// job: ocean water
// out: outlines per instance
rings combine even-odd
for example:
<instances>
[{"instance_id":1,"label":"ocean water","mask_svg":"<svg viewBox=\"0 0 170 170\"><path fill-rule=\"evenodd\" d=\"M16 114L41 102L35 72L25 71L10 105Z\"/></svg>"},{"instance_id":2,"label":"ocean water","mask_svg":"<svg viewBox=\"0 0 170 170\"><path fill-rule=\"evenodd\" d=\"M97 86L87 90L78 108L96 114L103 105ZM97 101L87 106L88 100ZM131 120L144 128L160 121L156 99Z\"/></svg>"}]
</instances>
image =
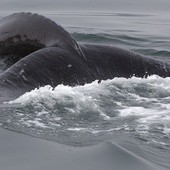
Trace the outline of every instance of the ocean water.
<instances>
[{"instance_id":1,"label":"ocean water","mask_svg":"<svg viewBox=\"0 0 170 170\"><path fill-rule=\"evenodd\" d=\"M98 83L97 80L89 84L82 86L71 87L62 85L53 88L49 86L41 87L26 93L15 100L7 102L1 105L0 126L10 130L49 140L71 146L80 147L98 144L109 140L127 147L128 145L135 146L139 149L131 148L133 152L150 161L168 169L170 168L169 160L170 158L170 78L162 78L156 75L153 75L145 79L133 77L129 79L123 78L116 78ZM79 11L74 12L64 11L39 11L39 13L53 20L61 25L80 43L92 43L116 46L138 52L170 63L170 18L167 13L137 12L86 11L81 12ZM6 67L1 59L0 64L0 72L3 73ZM1 12L0 19L8 13Z\"/></svg>"}]
</instances>

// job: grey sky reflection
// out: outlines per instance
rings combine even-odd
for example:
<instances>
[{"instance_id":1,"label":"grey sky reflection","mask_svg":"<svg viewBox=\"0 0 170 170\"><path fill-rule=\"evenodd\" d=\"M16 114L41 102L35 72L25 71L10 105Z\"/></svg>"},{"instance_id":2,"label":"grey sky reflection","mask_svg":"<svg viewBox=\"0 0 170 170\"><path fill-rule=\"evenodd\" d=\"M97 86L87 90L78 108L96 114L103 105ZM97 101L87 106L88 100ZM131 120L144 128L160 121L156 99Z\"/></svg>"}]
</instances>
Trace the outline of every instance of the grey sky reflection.
<instances>
[{"instance_id":1,"label":"grey sky reflection","mask_svg":"<svg viewBox=\"0 0 170 170\"><path fill-rule=\"evenodd\" d=\"M27 1L19 0L0 0L0 8L1 12L6 11L58 11L60 10L65 11L79 11L83 10L85 11L89 10L94 11L123 11L128 11L136 12L134 11L142 12L146 11L147 12L153 11L154 12L165 12L169 11L170 4L170 0L61 0L31 0Z\"/></svg>"}]
</instances>

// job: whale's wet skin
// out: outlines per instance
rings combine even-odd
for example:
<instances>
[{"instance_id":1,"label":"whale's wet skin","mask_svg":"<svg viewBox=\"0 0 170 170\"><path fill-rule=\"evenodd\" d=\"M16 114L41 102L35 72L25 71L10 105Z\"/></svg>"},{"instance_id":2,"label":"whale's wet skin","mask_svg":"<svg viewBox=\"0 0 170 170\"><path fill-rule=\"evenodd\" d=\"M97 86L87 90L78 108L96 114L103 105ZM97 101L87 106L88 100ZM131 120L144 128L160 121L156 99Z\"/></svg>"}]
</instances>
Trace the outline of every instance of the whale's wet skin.
<instances>
[{"instance_id":1,"label":"whale's wet skin","mask_svg":"<svg viewBox=\"0 0 170 170\"><path fill-rule=\"evenodd\" d=\"M136 30L125 29L129 35L124 36L123 30L116 28L109 28L106 30L101 28L97 28L91 23L93 28L74 26L67 27L71 35L62 28L50 20L41 16L24 13L10 15L0 21L0 97L0 123L1 127L33 136L43 138L67 145L72 146L87 146L99 144L110 140L123 146L129 149L138 155L163 168L170 168L169 162L170 154L170 84L169 46L169 37L165 36L159 37L146 37L147 33ZM137 53L111 46L110 44L130 49L137 52L150 55L150 57L146 57ZM118 18L123 21L124 16L111 14L114 19ZM131 16L149 20L148 16ZM30 25L22 26L28 22L25 20L29 20ZM58 19L60 20L65 19L66 15ZM97 12L93 17L98 19ZM32 27L32 23L35 25L36 29Z\"/></svg>"}]
</instances>

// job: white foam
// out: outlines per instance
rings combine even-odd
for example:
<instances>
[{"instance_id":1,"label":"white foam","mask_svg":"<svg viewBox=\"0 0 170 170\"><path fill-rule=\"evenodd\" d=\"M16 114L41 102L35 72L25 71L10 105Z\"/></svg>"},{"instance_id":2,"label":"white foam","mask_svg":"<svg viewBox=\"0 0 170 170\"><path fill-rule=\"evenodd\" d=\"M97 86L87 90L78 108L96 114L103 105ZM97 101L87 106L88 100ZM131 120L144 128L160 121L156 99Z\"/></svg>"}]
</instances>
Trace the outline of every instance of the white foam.
<instances>
[{"instance_id":1,"label":"white foam","mask_svg":"<svg viewBox=\"0 0 170 170\"><path fill-rule=\"evenodd\" d=\"M38 118L44 115L48 115L52 111L57 114L61 114L61 110L58 108L62 108L63 113L66 114L75 115L73 116L84 114L89 112L88 116L98 115L98 119L102 119L106 121L112 120L112 112L116 111L116 115L120 118L136 117L135 120L137 123L135 129L138 133L147 134L152 124L159 123L163 125L168 125L170 118L170 78L162 78L158 76L154 75L145 79L134 77L129 79L123 78L115 78L111 80L102 81L99 84L97 80L89 84L83 86L69 87L71 86L58 85L57 87L53 88L50 86L41 87L30 92L26 93L15 100L7 103L12 104L20 104L25 107L25 106L30 105L34 107ZM169 134L169 129L165 128L163 134ZM39 126L46 126L42 124L37 122L33 122ZM131 129L129 124L124 130L128 130ZM73 130L88 130L79 128ZM87 128L93 132L94 129ZM55 117L49 118L51 119ZM62 120L62 114L61 117Z\"/></svg>"},{"instance_id":2,"label":"white foam","mask_svg":"<svg viewBox=\"0 0 170 170\"><path fill-rule=\"evenodd\" d=\"M154 140L152 140L153 143L164 146L170 146L170 144L164 143L166 142L161 142Z\"/></svg>"},{"instance_id":3,"label":"white foam","mask_svg":"<svg viewBox=\"0 0 170 170\"><path fill-rule=\"evenodd\" d=\"M66 130L73 131L83 131L90 132L91 130L92 129L84 128L79 128L75 127L77 128L69 128Z\"/></svg>"},{"instance_id":4,"label":"white foam","mask_svg":"<svg viewBox=\"0 0 170 170\"><path fill-rule=\"evenodd\" d=\"M107 132L118 131L123 129L126 127L121 127L113 128L105 130L105 129L100 130L96 130L93 128L94 129L90 128L86 128L77 127L73 128L69 128L66 130L72 131L79 132L77 131L87 132L95 134Z\"/></svg>"},{"instance_id":5,"label":"white foam","mask_svg":"<svg viewBox=\"0 0 170 170\"><path fill-rule=\"evenodd\" d=\"M147 113L148 110L142 107L130 107L128 108L127 106L127 108L120 110L120 114L119 115L123 117L132 116L132 115L137 116L142 116L144 114L151 114L149 113L151 112Z\"/></svg>"},{"instance_id":6,"label":"white foam","mask_svg":"<svg viewBox=\"0 0 170 170\"><path fill-rule=\"evenodd\" d=\"M163 131L165 135L166 134L169 138L170 136L170 127L165 126Z\"/></svg>"},{"instance_id":7,"label":"white foam","mask_svg":"<svg viewBox=\"0 0 170 170\"><path fill-rule=\"evenodd\" d=\"M104 130L93 130L95 129L91 130L91 133L95 134L108 132L117 131L124 129L126 127L119 127L115 128L111 128L107 130L102 129Z\"/></svg>"},{"instance_id":8,"label":"white foam","mask_svg":"<svg viewBox=\"0 0 170 170\"><path fill-rule=\"evenodd\" d=\"M35 126L43 128L47 128L47 126L43 123L39 121L41 120L38 119L34 119L36 120L28 120L22 123L30 127L33 126Z\"/></svg>"}]
</instances>

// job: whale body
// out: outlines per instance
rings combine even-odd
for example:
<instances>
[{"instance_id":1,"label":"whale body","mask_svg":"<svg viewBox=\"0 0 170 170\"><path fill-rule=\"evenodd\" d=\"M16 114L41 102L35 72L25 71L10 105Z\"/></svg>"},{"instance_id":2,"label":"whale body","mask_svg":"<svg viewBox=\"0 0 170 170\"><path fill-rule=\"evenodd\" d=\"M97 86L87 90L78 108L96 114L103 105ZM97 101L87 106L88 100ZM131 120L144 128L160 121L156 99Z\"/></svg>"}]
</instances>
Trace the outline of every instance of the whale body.
<instances>
[{"instance_id":1,"label":"whale body","mask_svg":"<svg viewBox=\"0 0 170 170\"><path fill-rule=\"evenodd\" d=\"M0 20L0 58L4 60L9 67L5 72L0 75L0 97L2 101L10 100L8 98L15 98L28 91L32 90L41 86L50 85L54 87L60 84L73 86L78 85L83 85L86 83L90 83L95 80L103 80L112 79L115 77L122 77L129 78L133 76L145 78L150 75L156 74L162 77L170 77L170 66L168 63L153 59L131 51L122 49L117 47L93 44L78 44L70 34L59 25L47 18L41 15L21 12L23 13L16 13L8 16Z\"/></svg>"}]
</instances>

